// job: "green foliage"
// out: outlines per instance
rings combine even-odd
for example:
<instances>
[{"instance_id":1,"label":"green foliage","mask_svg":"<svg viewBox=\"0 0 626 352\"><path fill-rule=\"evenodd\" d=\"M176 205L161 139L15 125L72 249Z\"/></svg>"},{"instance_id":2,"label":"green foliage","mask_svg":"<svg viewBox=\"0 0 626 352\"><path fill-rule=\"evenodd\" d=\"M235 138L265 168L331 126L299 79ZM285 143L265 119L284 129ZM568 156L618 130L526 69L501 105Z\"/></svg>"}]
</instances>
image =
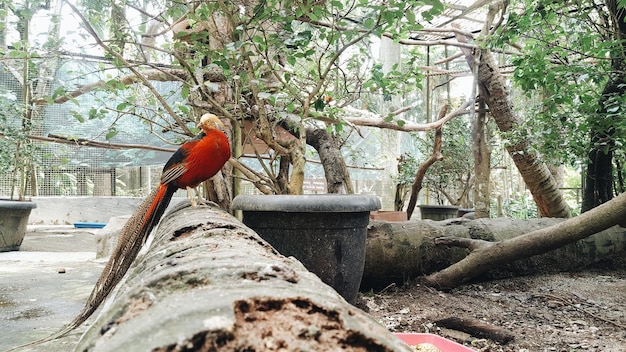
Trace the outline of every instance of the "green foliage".
<instances>
[{"instance_id":1,"label":"green foliage","mask_svg":"<svg viewBox=\"0 0 626 352\"><path fill-rule=\"evenodd\" d=\"M621 42L612 40L606 35L609 28L602 29L597 23L605 14L596 12L596 6L585 6L586 2L571 5L545 0L525 1L525 11L511 13L507 23L498 34L501 43L506 41L523 43L523 55L514 58L512 62L516 68L513 78L516 86L526 93L525 101L517 105L524 106L523 115L529 117L515 133L534 140L533 147L555 163L573 165L585 160L589 147L589 132L592 125L602 125L604 129L613 128L623 131L626 126L623 113L623 96L611 96L604 104L607 113L600 113L604 107L599 106L601 91L612 71L610 59L616 51L622 51ZM617 145L623 145L624 134L615 134ZM515 139L515 134L507 137Z\"/></svg>"},{"instance_id":2,"label":"green foliage","mask_svg":"<svg viewBox=\"0 0 626 352\"><path fill-rule=\"evenodd\" d=\"M508 217L518 219L538 218L538 214L536 205L532 199L531 195L525 193L521 193L508 198L502 202L501 207L504 217ZM497 202L491 202L490 214L497 214Z\"/></svg>"},{"instance_id":3,"label":"green foliage","mask_svg":"<svg viewBox=\"0 0 626 352\"><path fill-rule=\"evenodd\" d=\"M406 153L400 156L399 163L399 172L397 184L400 186L410 186L414 182L415 176L419 167L420 161L416 159L413 155ZM415 135L412 136L415 138L420 138Z\"/></svg>"},{"instance_id":4,"label":"green foliage","mask_svg":"<svg viewBox=\"0 0 626 352\"><path fill-rule=\"evenodd\" d=\"M410 30L419 29L420 21L412 10L426 4L432 6L421 16L430 18L442 11L443 7L439 1L375 3L360 1L357 6L351 6L341 1L333 1L326 3L302 4L286 7L278 0L268 0L260 3L250 11L241 12L234 4L202 4L191 17L199 23L218 13L232 21L234 32L221 50L209 50L205 40L192 41L190 51L201 53L224 70L228 80L240 87L242 95L251 94L250 85L258 87L259 91L250 99L266 101L275 106L303 116L328 111L320 97L330 94L338 105L344 105L360 97L354 94L363 90L378 91L387 96L414 89L421 76L415 72L400 72L396 70L383 76L379 66L372 61L367 50L372 38L388 33L395 39L406 38ZM407 76L413 84L405 84ZM267 99L279 96L283 98L277 99Z\"/></svg>"},{"instance_id":5,"label":"green foliage","mask_svg":"<svg viewBox=\"0 0 626 352\"><path fill-rule=\"evenodd\" d=\"M444 159L436 162L428 169L423 186L428 188L439 203L443 204L445 199L452 204L457 204L459 194L454 194L459 190L463 189L465 184L470 182L470 175L473 169L472 143L471 130L468 119L459 117L445 124L442 137L442 152ZM400 181L412 183L419 165L425 161L416 159L406 155L400 173ZM424 151L423 159L429 158L433 148L434 133L429 133L425 139L423 134L411 133L412 139L419 149Z\"/></svg>"},{"instance_id":6,"label":"green foliage","mask_svg":"<svg viewBox=\"0 0 626 352\"><path fill-rule=\"evenodd\" d=\"M31 143L27 135L28 127L28 121L24 120L25 109L24 105L16 95L4 87L0 89L0 104L3 108L0 111L0 176L10 180L10 190L4 190L4 193L10 194L12 199L16 196L23 197L27 187L24 175L30 166L38 161L35 144Z\"/></svg>"},{"instance_id":7,"label":"green foliage","mask_svg":"<svg viewBox=\"0 0 626 352\"><path fill-rule=\"evenodd\" d=\"M122 136L133 136L143 141L147 131L170 143L179 141L195 131L193 117L202 109L211 109L239 121L244 118L266 118L273 124L285 113L299 118L298 132L306 123L324 127L337 136L347 132L346 123L341 120L347 105L372 108L370 96L382 96L386 102L393 96L402 96L421 88L423 63L417 49L410 50L400 64L385 72L370 50L384 35L395 41L409 38L424 24L443 12L444 6L439 0L375 2L360 0L353 2L335 0L314 3L295 3L276 0L263 0L243 8L241 3L225 2L199 2L193 9L182 3L160 3L148 2L124 6L125 2L104 3L92 0L82 0L77 3L78 11L85 19L70 37L83 36L85 43L100 43L102 55L110 61L96 68L75 71L74 77L84 77L58 84L46 101L51 104L57 99L68 99L74 104L65 116L93 129L91 138L115 141ZM180 81L180 89L168 96L149 86L159 84L147 77L145 81L125 78L154 70L162 70L162 75L156 82L165 78ZM88 94L88 98L72 96L76 89L100 81ZM167 30L184 18L189 26L170 37ZM16 49L11 55L32 58L40 52L33 51L28 55ZM213 81L202 73L217 72L224 77ZM162 21L158 30L148 33L151 23ZM68 129L65 136L86 137ZM137 131L137 120L145 126L144 134ZM405 119L398 119L393 122L403 127ZM27 43L18 42L16 48L24 47ZM168 76L171 69L177 70L176 75ZM314 120L321 117L326 124Z\"/></svg>"}]
</instances>

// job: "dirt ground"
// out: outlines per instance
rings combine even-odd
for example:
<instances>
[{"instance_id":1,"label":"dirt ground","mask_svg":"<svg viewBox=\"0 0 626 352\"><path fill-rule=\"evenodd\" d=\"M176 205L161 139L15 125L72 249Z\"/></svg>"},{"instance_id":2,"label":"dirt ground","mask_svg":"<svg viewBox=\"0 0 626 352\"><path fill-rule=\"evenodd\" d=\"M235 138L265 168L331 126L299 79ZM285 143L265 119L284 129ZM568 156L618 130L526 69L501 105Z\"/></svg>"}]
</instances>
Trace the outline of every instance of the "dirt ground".
<instances>
[{"instance_id":1,"label":"dirt ground","mask_svg":"<svg viewBox=\"0 0 626 352\"><path fill-rule=\"evenodd\" d=\"M463 344L477 351L526 351L530 352L549 351L626 351L626 271L562 273L522 277L470 284L445 293L413 282L401 287L391 286L381 292L366 294L359 298L358 306L368 312L393 332L411 332L434 333ZM435 322L445 318L461 318L477 321L512 334L513 340L505 344L486 338L447 328Z\"/></svg>"}]
</instances>

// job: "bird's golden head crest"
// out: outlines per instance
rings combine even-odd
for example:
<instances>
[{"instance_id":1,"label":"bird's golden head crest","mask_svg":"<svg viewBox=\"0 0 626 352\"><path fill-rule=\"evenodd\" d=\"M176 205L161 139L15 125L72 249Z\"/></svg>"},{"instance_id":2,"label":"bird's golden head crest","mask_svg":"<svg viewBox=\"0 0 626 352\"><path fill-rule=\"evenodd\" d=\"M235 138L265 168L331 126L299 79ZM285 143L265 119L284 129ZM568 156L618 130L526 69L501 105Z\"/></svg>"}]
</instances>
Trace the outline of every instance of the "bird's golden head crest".
<instances>
[{"instance_id":1,"label":"bird's golden head crest","mask_svg":"<svg viewBox=\"0 0 626 352\"><path fill-rule=\"evenodd\" d=\"M219 117L215 115L210 113L205 113L207 114L203 114L197 127L201 128L204 131L206 131L214 129L221 129L225 130L225 126L224 125L221 121Z\"/></svg>"}]
</instances>

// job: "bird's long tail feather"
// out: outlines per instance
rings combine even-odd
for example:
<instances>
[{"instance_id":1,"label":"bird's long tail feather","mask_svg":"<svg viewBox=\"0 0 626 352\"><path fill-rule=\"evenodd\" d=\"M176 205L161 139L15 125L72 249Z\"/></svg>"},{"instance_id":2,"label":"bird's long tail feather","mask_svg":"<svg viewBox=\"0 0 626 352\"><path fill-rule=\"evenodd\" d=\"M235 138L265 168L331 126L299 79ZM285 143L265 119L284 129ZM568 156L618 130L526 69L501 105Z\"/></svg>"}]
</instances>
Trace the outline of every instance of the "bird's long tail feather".
<instances>
[{"instance_id":1,"label":"bird's long tail feather","mask_svg":"<svg viewBox=\"0 0 626 352\"><path fill-rule=\"evenodd\" d=\"M169 204L176 188L159 184L141 204L122 229L119 236L117 245L94 287L85 305L79 314L68 324L59 331L45 338L20 346L13 349L38 344L59 338L67 334L79 326L93 314L123 277L141 249L151 231L159 221Z\"/></svg>"}]
</instances>

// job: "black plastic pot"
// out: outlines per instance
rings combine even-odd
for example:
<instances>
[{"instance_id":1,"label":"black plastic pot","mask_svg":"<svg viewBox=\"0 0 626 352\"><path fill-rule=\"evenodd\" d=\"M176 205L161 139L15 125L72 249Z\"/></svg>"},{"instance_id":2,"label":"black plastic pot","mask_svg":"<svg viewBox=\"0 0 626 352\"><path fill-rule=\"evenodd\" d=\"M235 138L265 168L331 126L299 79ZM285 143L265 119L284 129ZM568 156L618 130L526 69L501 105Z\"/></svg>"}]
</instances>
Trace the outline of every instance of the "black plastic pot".
<instances>
[{"instance_id":1,"label":"black plastic pot","mask_svg":"<svg viewBox=\"0 0 626 352\"><path fill-rule=\"evenodd\" d=\"M242 210L244 224L251 228L278 251L285 256L293 256L302 262L307 269L317 275L324 282L332 287L349 302L354 303L357 294L364 269L366 237L370 211L380 209L380 201L376 196L322 194L320 195L240 195L233 200L232 208Z\"/></svg>"},{"instance_id":2,"label":"black plastic pot","mask_svg":"<svg viewBox=\"0 0 626 352\"><path fill-rule=\"evenodd\" d=\"M418 205L422 219L429 219L438 221L458 217L459 206L443 205Z\"/></svg>"},{"instance_id":3,"label":"black plastic pot","mask_svg":"<svg viewBox=\"0 0 626 352\"><path fill-rule=\"evenodd\" d=\"M25 235L29 217L32 209L36 208L36 203L28 201L4 200L0 199L0 252L13 251L19 250Z\"/></svg>"}]
</instances>

